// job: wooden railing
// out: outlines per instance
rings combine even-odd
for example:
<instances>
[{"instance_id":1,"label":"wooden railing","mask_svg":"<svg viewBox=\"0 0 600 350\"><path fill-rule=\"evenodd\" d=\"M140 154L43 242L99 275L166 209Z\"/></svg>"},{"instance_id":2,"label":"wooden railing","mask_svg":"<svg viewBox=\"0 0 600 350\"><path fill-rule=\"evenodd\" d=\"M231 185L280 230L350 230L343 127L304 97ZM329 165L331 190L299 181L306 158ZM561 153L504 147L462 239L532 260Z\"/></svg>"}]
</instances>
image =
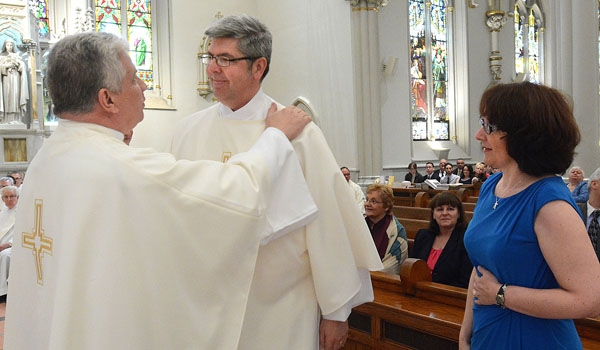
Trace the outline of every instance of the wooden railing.
<instances>
[{"instance_id":1,"label":"wooden railing","mask_svg":"<svg viewBox=\"0 0 600 350\"><path fill-rule=\"evenodd\" d=\"M350 330L349 337L344 349L348 350L411 349L458 349L458 340L467 294L466 289L448 286L432 282L428 268L424 260L408 259L401 266L400 276L375 272L371 273L375 296L375 301L355 307L349 319ZM574 321L585 349L600 349L600 319L587 319Z\"/></svg>"},{"instance_id":2,"label":"wooden railing","mask_svg":"<svg viewBox=\"0 0 600 350\"><path fill-rule=\"evenodd\" d=\"M430 199L438 193L446 191L455 191L461 201L466 202L471 197L477 197L479 193L480 184L475 184L473 185L462 185L458 187L453 187L447 190L439 190L416 188L393 188L395 205L402 206L427 207Z\"/></svg>"}]
</instances>

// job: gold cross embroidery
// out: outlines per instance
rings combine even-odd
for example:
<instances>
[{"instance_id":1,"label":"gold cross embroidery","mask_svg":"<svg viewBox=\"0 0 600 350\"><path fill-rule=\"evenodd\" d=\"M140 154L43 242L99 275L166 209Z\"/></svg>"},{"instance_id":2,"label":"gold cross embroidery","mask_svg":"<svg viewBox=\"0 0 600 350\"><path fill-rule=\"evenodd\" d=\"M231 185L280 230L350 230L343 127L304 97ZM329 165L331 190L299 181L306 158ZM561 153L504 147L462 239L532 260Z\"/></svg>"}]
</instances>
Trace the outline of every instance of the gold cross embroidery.
<instances>
[{"instance_id":1,"label":"gold cross embroidery","mask_svg":"<svg viewBox=\"0 0 600 350\"><path fill-rule=\"evenodd\" d=\"M223 152L222 158L222 162L225 163L232 157L232 153L230 152Z\"/></svg>"},{"instance_id":2,"label":"gold cross embroidery","mask_svg":"<svg viewBox=\"0 0 600 350\"><path fill-rule=\"evenodd\" d=\"M42 227L42 218L43 200L39 199L35 199L35 222L32 234L24 231L22 234L22 246L25 248L31 249L35 259L37 275L37 282L39 285L43 285L42 259L44 254L52 255L53 249L53 239L44 235L44 231Z\"/></svg>"}]
</instances>

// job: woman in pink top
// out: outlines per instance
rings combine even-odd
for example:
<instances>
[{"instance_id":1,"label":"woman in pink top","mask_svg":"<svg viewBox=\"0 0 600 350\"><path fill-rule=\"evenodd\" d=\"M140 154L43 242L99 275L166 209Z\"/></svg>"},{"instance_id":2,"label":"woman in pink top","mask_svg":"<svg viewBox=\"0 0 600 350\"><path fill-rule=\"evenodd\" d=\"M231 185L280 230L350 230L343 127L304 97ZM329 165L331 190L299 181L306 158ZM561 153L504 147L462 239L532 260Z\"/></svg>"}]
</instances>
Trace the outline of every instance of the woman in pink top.
<instances>
[{"instance_id":1,"label":"woman in pink top","mask_svg":"<svg viewBox=\"0 0 600 350\"><path fill-rule=\"evenodd\" d=\"M467 288L473 266L464 247L463 238L467 225L462 202L451 190L437 194L430 202L431 214L430 225L428 229L422 229L417 232L414 245L409 253L409 257L421 259L426 261L432 274L432 281L458 287Z\"/></svg>"}]
</instances>

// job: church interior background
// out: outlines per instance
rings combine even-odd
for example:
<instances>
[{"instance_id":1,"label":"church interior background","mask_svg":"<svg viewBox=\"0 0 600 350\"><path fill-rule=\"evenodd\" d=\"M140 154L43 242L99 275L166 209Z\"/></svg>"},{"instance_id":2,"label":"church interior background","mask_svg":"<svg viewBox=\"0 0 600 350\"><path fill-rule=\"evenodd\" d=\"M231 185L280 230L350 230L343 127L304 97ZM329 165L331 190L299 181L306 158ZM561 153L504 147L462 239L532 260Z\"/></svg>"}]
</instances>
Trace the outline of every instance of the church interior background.
<instances>
[{"instance_id":1,"label":"church interior background","mask_svg":"<svg viewBox=\"0 0 600 350\"><path fill-rule=\"evenodd\" d=\"M574 163L590 174L600 165L599 50L600 0L552 1L548 0L229 0L0 0L0 67L2 91L0 101L0 171L24 170L57 124L44 83L44 56L55 42L67 34L98 30L119 34L130 42L131 57L147 86L145 118L135 129L132 146L167 150L173 125L182 118L215 102L198 56L206 51L209 44L203 34L204 28L222 16L245 13L259 18L272 30L274 42L271 69L263 84L264 91L283 104L296 104L310 111L325 135L339 163L350 168L354 175L392 175L401 179L409 162L415 161L422 170L426 161L463 158L472 164L484 158L479 143L473 138L479 127L478 105L481 94L491 84L528 80L556 87L572 97L583 138Z\"/></svg>"}]
</instances>

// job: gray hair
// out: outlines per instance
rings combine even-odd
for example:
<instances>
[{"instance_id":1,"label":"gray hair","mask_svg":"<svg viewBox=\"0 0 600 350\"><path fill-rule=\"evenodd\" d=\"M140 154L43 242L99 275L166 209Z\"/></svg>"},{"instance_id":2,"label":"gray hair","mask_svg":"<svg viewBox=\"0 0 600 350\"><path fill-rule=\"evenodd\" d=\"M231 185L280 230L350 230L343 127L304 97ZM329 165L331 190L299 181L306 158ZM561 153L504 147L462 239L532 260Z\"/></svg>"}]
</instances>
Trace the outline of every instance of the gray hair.
<instances>
[{"instance_id":1,"label":"gray hair","mask_svg":"<svg viewBox=\"0 0 600 350\"><path fill-rule=\"evenodd\" d=\"M50 96L54 105L54 113L60 116L62 112L81 113L91 112L97 102L97 94L103 87L115 93L121 93L121 85L126 73L124 68L119 58L127 55L128 45L126 41L112 34L106 33L85 32L64 37L55 44L51 50L48 57L47 79Z\"/></svg>"},{"instance_id":2,"label":"gray hair","mask_svg":"<svg viewBox=\"0 0 600 350\"><path fill-rule=\"evenodd\" d=\"M12 186L7 186L0 188L0 195L2 195L2 196L6 194L6 192L11 192L18 196L18 189L16 186L10 185Z\"/></svg>"},{"instance_id":3,"label":"gray hair","mask_svg":"<svg viewBox=\"0 0 600 350\"><path fill-rule=\"evenodd\" d=\"M585 177L585 174L583 169L579 166L574 166L569 169L569 175L570 173L570 172L576 169L581 171L583 177Z\"/></svg>"},{"instance_id":4,"label":"gray hair","mask_svg":"<svg viewBox=\"0 0 600 350\"><path fill-rule=\"evenodd\" d=\"M272 48L272 35L266 26L257 19L246 15L240 16L228 16L223 18L216 22L205 30L205 34L211 39L218 38L229 38L238 39L238 49L244 56L251 57L255 59L262 57L266 58L267 64L263 75L261 81L265 78L269 70Z\"/></svg>"},{"instance_id":5,"label":"gray hair","mask_svg":"<svg viewBox=\"0 0 600 350\"><path fill-rule=\"evenodd\" d=\"M13 177L7 176L5 176L0 178L0 182L5 181L10 181L10 182L13 186L15 183L15 179Z\"/></svg>"},{"instance_id":6,"label":"gray hair","mask_svg":"<svg viewBox=\"0 0 600 350\"><path fill-rule=\"evenodd\" d=\"M588 183L592 181L595 181L600 179L600 168L599 168L595 170L588 179Z\"/></svg>"}]
</instances>

